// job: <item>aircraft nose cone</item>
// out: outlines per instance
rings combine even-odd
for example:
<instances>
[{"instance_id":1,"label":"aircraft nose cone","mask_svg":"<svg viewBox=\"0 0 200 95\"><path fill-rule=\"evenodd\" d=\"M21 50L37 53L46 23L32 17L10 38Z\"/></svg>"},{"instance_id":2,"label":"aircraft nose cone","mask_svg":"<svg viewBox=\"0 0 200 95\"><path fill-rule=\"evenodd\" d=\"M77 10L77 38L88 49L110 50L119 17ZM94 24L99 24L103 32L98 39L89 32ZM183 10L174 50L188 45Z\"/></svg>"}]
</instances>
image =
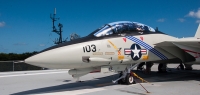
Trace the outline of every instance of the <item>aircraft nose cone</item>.
<instances>
[{"instance_id":1,"label":"aircraft nose cone","mask_svg":"<svg viewBox=\"0 0 200 95\"><path fill-rule=\"evenodd\" d=\"M25 58L25 63L30 64L36 66L48 68L52 68L52 65L58 63L56 61L57 57L56 59L56 54L55 54L51 52L43 52L39 53L30 57L26 59Z\"/></svg>"},{"instance_id":2,"label":"aircraft nose cone","mask_svg":"<svg viewBox=\"0 0 200 95\"><path fill-rule=\"evenodd\" d=\"M42 61L38 58L36 57L38 56L32 56L26 59L25 60L24 62L28 64L29 64L36 66L40 66L38 64Z\"/></svg>"},{"instance_id":3,"label":"aircraft nose cone","mask_svg":"<svg viewBox=\"0 0 200 95\"><path fill-rule=\"evenodd\" d=\"M43 51L37 54L26 59L25 58L25 63L41 67L56 69L64 69L79 68L82 64L81 65L82 61L82 55L79 53L84 52L81 50L83 50L81 45L79 45L73 44L75 45L66 46L62 46L55 48Z\"/></svg>"},{"instance_id":4,"label":"aircraft nose cone","mask_svg":"<svg viewBox=\"0 0 200 95\"><path fill-rule=\"evenodd\" d=\"M30 57L26 59L25 58L25 63L32 64L30 63L34 63L34 58Z\"/></svg>"}]
</instances>

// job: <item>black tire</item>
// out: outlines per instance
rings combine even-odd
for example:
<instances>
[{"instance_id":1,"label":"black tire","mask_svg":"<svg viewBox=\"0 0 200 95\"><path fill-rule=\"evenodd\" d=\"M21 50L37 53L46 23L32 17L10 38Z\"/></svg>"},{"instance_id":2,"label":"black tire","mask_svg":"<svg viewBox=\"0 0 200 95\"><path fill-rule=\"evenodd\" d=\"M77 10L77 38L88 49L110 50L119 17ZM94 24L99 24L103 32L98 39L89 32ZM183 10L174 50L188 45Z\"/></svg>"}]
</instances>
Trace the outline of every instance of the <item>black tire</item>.
<instances>
[{"instance_id":1,"label":"black tire","mask_svg":"<svg viewBox=\"0 0 200 95\"><path fill-rule=\"evenodd\" d=\"M162 70L163 64L161 62L158 66L158 72L162 72Z\"/></svg>"},{"instance_id":2,"label":"black tire","mask_svg":"<svg viewBox=\"0 0 200 95\"><path fill-rule=\"evenodd\" d=\"M161 63L158 65L158 71L159 73L163 73L167 72L166 69L164 69L166 70L162 69L164 65L165 64Z\"/></svg>"},{"instance_id":3,"label":"black tire","mask_svg":"<svg viewBox=\"0 0 200 95\"><path fill-rule=\"evenodd\" d=\"M116 83L120 84L123 84L122 79L121 79Z\"/></svg>"},{"instance_id":4,"label":"black tire","mask_svg":"<svg viewBox=\"0 0 200 95\"><path fill-rule=\"evenodd\" d=\"M185 69L183 64L181 64L179 65L181 70L184 70Z\"/></svg>"},{"instance_id":5,"label":"black tire","mask_svg":"<svg viewBox=\"0 0 200 95\"><path fill-rule=\"evenodd\" d=\"M130 73L128 73L125 79L126 84L129 85L135 83L135 81L133 77L133 76L130 75Z\"/></svg>"}]
</instances>

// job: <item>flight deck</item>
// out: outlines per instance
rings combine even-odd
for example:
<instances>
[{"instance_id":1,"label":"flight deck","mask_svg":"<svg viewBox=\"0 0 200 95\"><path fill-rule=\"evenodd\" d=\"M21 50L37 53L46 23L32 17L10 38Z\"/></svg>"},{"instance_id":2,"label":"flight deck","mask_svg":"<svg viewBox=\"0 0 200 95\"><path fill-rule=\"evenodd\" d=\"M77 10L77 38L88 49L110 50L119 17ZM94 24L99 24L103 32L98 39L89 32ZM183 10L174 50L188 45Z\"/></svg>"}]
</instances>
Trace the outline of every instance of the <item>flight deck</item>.
<instances>
[{"instance_id":1,"label":"flight deck","mask_svg":"<svg viewBox=\"0 0 200 95\"><path fill-rule=\"evenodd\" d=\"M143 82L139 79L136 79L136 84L129 85L125 85L113 84L111 80L117 79L119 75L115 73L95 73L89 74L80 78L82 82L77 82L68 74L68 70L52 70L30 71L7 72L0 72L0 95L109 95L107 94L114 95L180 95L199 95L200 91L199 89L200 85L200 65L192 65L195 70L191 71L179 71L175 69L169 69L168 73L157 73L157 65L155 64L152 68L152 72L148 74L144 72L139 71L135 71L135 73L150 83L140 83ZM176 68L179 64L169 64L168 67L172 68ZM145 89L142 88L143 85ZM146 89L148 92L147 94Z\"/></svg>"}]
</instances>

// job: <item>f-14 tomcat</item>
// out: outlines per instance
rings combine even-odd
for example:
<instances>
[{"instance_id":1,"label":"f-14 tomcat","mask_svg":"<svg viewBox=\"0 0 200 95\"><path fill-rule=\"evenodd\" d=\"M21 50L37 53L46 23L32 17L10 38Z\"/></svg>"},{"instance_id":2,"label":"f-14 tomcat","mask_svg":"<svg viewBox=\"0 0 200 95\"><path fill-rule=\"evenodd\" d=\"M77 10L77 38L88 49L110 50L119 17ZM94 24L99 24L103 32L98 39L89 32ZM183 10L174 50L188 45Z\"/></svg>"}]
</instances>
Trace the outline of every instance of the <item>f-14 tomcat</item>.
<instances>
[{"instance_id":1,"label":"f-14 tomcat","mask_svg":"<svg viewBox=\"0 0 200 95\"><path fill-rule=\"evenodd\" d=\"M58 69L70 69L68 73L74 77L74 78L78 78L89 73L96 72L103 72L114 71L120 73L120 77L113 82L117 82L123 83L130 84L134 83L133 77L130 73L132 69L138 66L142 62L160 63L164 64L169 63L184 63L187 68L191 68L192 64L200 63L200 27L197 31L195 37L191 38L186 38L180 39L166 34L159 31L158 30L144 24L136 22L124 21L115 22L106 24L102 27L96 30L87 36L85 37L70 41L57 45L51 47L46 49L35 55L26 59L25 58L25 63L47 68ZM162 70L163 66L159 66L159 70Z\"/></svg>"}]
</instances>

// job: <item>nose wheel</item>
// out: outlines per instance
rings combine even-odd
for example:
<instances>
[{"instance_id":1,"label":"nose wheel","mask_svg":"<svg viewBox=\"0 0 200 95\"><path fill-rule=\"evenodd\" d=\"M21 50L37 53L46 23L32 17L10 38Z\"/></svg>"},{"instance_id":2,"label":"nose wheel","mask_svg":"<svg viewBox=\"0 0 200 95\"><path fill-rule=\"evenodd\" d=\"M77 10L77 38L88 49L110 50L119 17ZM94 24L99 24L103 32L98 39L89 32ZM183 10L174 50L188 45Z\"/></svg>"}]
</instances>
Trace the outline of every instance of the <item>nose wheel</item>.
<instances>
[{"instance_id":1,"label":"nose wheel","mask_svg":"<svg viewBox=\"0 0 200 95\"><path fill-rule=\"evenodd\" d=\"M131 74L127 74L126 79L126 83L127 85L131 84L135 84L135 81L132 75Z\"/></svg>"},{"instance_id":2,"label":"nose wheel","mask_svg":"<svg viewBox=\"0 0 200 95\"><path fill-rule=\"evenodd\" d=\"M122 79L118 80L118 84L128 84L126 85L135 84L136 83L134 77L129 73L125 76L127 77L121 78ZM123 75L121 74L120 74L119 78Z\"/></svg>"}]
</instances>

